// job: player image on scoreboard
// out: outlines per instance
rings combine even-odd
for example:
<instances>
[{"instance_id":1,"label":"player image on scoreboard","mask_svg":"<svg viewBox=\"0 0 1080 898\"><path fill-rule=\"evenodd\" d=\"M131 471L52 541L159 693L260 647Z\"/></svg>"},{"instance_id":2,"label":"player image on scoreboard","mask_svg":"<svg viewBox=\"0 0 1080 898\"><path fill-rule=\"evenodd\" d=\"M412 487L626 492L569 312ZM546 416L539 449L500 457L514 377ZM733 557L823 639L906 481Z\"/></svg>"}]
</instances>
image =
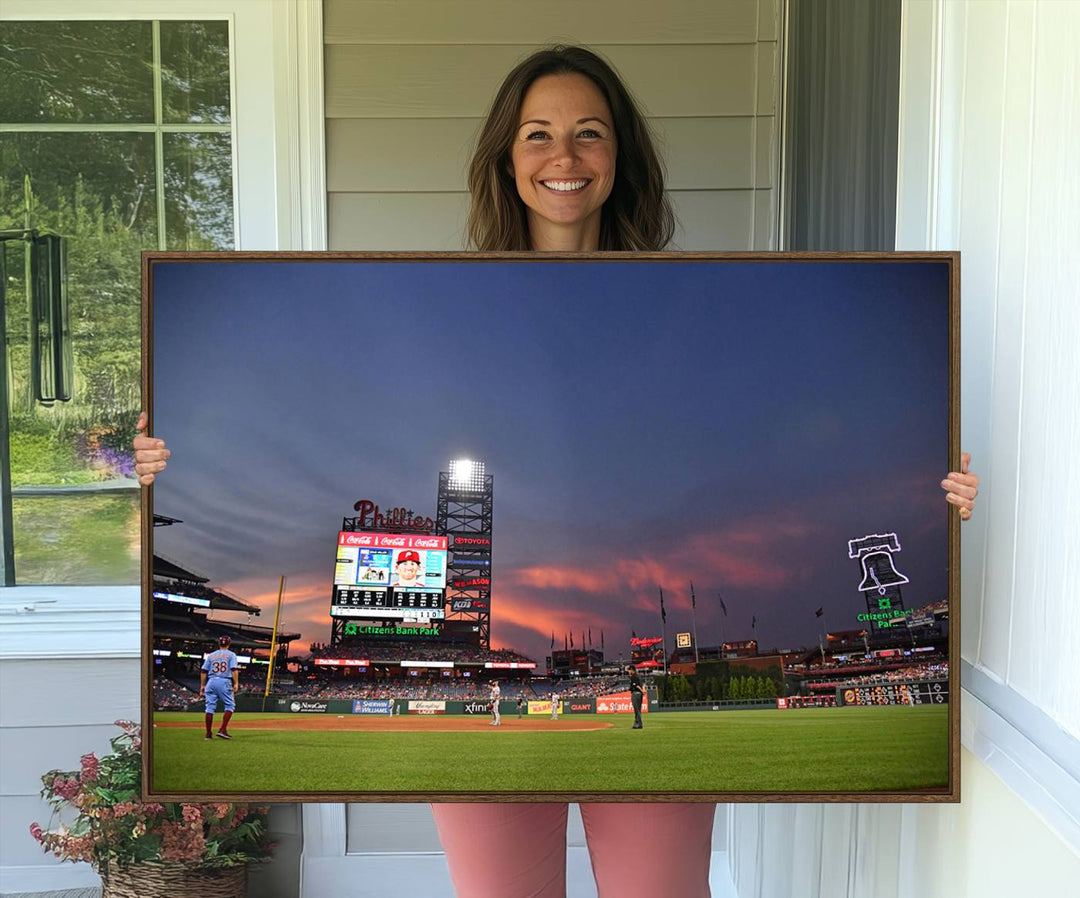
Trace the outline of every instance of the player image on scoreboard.
<instances>
[{"instance_id":1,"label":"player image on scoreboard","mask_svg":"<svg viewBox=\"0 0 1080 898\"><path fill-rule=\"evenodd\" d=\"M394 551L393 572L390 583L397 589L412 589L425 590L445 588L447 552L438 550L409 548Z\"/></svg>"}]
</instances>

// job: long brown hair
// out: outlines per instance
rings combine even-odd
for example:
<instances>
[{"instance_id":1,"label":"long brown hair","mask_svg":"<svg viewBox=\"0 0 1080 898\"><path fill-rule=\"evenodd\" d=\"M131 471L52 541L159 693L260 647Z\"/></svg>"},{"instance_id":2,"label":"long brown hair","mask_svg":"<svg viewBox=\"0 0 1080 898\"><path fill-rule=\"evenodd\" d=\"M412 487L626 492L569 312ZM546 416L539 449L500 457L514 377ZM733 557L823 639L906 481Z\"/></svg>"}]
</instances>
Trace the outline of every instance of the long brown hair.
<instances>
[{"instance_id":1,"label":"long brown hair","mask_svg":"<svg viewBox=\"0 0 1080 898\"><path fill-rule=\"evenodd\" d=\"M555 74L579 74L589 78L601 91L612 114L617 146L614 183L609 197L602 207L599 248L603 250L663 250L674 234L674 217L663 186L664 174L645 119L632 96L610 65L590 50L577 46L556 46L535 52L510 71L498 91L482 128L468 172L468 185L471 196L467 230L470 246L483 251L530 250L526 213L510 171L510 150L517 128L520 109L528 89L540 77Z\"/></svg>"}]
</instances>

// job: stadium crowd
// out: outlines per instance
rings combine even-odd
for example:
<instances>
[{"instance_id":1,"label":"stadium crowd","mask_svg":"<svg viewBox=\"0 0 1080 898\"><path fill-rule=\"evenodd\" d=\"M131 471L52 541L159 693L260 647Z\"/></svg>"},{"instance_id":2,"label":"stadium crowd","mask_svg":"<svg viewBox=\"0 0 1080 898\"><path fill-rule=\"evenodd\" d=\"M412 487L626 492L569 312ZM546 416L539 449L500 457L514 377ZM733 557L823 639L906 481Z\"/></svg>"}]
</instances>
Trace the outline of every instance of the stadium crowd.
<instances>
[{"instance_id":1,"label":"stadium crowd","mask_svg":"<svg viewBox=\"0 0 1080 898\"><path fill-rule=\"evenodd\" d=\"M175 681L163 675L156 675L153 681L153 693L154 707L159 710L168 709L185 709L188 703L198 700L199 696L198 692L194 691Z\"/></svg>"},{"instance_id":2,"label":"stadium crowd","mask_svg":"<svg viewBox=\"0 0 1080 898\"><path fill-rule=\"evenodd\" d=\"M825 681L818 681L810 685L814 689L821 689L878 683L886 683L935 679L944 679L948 677L948 662L940 662L915 665L881 671L870 674L832 679Z\"/></svg>"},{"instance_id":3,"label":"stadium crowd","mask_svg":"<svg viewBox=\"0 0 1080 898\"><path fill-rule=\"evenodd\" d=\"M331 659L366 659L376 663L396 663L406 660L437 661L451 661L467 664L481 664L489 662L531 662L529 658L512 650L503 649L487 650L465 645L427 643L411 641L387 641L375 643L356 643L337 645L311 644L312 662L320 658Z\"/></svg>"}]
</instances>

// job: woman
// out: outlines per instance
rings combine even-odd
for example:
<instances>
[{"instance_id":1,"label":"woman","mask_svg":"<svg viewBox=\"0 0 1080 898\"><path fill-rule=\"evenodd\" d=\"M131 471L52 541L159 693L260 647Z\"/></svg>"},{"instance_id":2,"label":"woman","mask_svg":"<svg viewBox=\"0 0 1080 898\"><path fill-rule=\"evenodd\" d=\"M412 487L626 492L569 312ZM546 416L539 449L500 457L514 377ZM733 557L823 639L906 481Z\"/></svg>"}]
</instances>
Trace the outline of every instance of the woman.
<instances>
[{"instance_id":1,"label":"woman","mask_svg":"<svg viewBox=\"0 0 1080 898\"><path fill-rule=\"evenodd\" d=\"M663 188L663 174L643 116L615 72L594 53L580 47L559 47L536 52L511 71L498 91L481 132L467 178L472 200L468 224L469 241L477 250L585 251L664 250L674 233L674 219ZM561 898L565 893L566 802L550 803L434 804L433 812L459 898ZM707 895L714 803L582 804L581 810L599 898L655 894L697 898ZM138 479L146 486L164 469L169 453L162 441L139 436L135 442ZM968 472L965 454L962 469L941 483L963 519L970 517L979 479Z\"/></svg>"}]
</instances>

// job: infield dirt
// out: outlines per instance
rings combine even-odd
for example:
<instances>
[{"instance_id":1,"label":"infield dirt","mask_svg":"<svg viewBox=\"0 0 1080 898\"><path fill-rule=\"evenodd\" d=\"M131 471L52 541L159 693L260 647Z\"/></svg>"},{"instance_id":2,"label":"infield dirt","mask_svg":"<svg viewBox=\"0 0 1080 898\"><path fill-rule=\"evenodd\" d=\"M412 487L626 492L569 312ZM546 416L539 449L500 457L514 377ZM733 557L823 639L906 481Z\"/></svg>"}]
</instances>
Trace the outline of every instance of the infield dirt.
<instances>
[{"instance_id":1,"label":"infield dirt","mask_svg":"<svg viewBox=\"0 0 1080 898\"><path fill-rule=\"evenodd\" d=\"M546 718L504 719L499 728L492 728L489 719L480 717L432 716L398 716L360 715L345 717L322 715L299 715L293 718L262 719L258 717L238 714L229 730L330 731L390 732L477 732L489 729L524 732L549 732L558 733L602 730L612 728L614 723L582 717L553 720ZM205 725L200 721L157 721L153 724L157 728L201 728Z\"/></svg>"}]
</instances>

